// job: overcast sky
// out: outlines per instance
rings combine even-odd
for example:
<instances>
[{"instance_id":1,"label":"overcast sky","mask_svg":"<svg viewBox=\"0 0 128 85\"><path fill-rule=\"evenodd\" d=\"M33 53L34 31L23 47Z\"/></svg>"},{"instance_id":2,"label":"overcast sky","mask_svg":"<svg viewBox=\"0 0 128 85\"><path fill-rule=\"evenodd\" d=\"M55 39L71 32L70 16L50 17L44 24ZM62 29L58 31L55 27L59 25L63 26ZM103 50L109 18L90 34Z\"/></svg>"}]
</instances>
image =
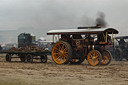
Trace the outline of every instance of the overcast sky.
<instances>
[{"instance_id":1,"label":"overcast sky","mask_svg":"<svg viewBox=\"0 0 128 85\"><path fill-rule=\"evenodd\" d=\"M119 30L121 34L125 34L126 35L128 31L128 0L0 0L0 30L15 30L25 28L30 28L35 29L40 32L45 33L49 30L53 29L69 28L76 28L79 26L85 26L94 25L95 20L97 17L97 13L100 12L104 13L105 15L105 19L108 24L109 27L115 27Z\"/></svg>"}]
</instances>

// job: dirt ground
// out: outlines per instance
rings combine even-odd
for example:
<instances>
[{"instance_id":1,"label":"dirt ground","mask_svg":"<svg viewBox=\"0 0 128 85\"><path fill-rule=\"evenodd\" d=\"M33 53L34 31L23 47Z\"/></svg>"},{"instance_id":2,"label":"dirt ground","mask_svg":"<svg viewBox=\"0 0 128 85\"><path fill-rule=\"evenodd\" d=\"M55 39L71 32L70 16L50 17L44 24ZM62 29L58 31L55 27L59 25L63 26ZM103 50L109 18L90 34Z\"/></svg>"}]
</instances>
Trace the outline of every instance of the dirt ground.
<instances>
[{"instance_id":1,"label":"dirt ground","mask_svg":"<svg viewBox=\"0 0 128 85\"><path fill-rule=\"evenodd\" d=\"M128 62L124 60L119 62L112 60L112 61L109 65L105 66L90 66L86 60L80 65L69 65L71 64L65 65L58 65L53 62L50 56L48 58L48 62L46 63L42 63L38 62L34 63L22 63L17 59L13 59L13 61L11 62L7 62L6 63L4 55L0 55L0 85L128 85Z\"/></svg>"}]
</instances>

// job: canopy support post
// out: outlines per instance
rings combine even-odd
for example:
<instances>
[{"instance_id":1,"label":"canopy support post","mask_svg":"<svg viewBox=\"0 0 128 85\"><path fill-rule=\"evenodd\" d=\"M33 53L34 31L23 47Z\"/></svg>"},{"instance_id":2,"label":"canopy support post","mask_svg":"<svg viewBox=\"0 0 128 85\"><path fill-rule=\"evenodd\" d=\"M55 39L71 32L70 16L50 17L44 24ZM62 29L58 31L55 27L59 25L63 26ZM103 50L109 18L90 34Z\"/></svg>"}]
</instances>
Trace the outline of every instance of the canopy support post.
<instances>
[{"instance_id":1,"label":"canopy support post","mask_svg":"<svg viewBox=\"0 0 128 85\"><path fill-rule=\"evenodd\" d=\"M54 34L53 36L53 44L54 42Z\"/></svg>"},{"instance_id":2,"label":"canopy support post","mask_svg":"<svg viewBox=\"0 0 128 85\"><path fill-rule=\"evenodd\" d=\"M107 41L107 31L106 33L106 43Z\"/></svg>"},{"instance_id":3,"label":"canopy support post","mask_svg":"<svg viewBox=\"0 0 128 85\"><path fill-rule=\"evenodd\" d=\"M113 31L112 33L112 44L114 42Z\"/></svg>"}]
</instances>

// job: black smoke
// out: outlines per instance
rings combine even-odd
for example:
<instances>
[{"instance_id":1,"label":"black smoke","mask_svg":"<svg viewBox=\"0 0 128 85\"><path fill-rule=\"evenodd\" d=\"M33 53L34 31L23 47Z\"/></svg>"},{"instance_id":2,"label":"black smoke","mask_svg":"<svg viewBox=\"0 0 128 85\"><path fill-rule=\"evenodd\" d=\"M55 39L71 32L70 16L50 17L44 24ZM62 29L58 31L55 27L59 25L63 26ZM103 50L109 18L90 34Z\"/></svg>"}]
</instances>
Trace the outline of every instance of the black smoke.
<instances>
[{"instance_id":1,"label":"black smoke","mask_svg":"<svg viewBox=\"0 0 128 85\"><path fill-rule=\"evenodd\" d=\"M97 12L97 17L95 23L97 25L101 25L101 27L107 27L108 24L107 23L105 19L105 15L106 16L104 12Z\"/></svg>"}]
</instances>

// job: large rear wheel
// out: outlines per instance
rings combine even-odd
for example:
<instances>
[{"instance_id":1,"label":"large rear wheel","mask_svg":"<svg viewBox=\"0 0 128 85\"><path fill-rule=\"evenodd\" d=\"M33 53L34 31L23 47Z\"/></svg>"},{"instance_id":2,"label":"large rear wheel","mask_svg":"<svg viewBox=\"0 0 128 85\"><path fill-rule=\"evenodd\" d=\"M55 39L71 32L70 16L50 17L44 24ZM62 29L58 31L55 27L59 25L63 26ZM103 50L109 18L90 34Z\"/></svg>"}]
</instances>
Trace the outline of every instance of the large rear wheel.
<instances>
[{"instance_id":1,"label":"large rear wheel","mask_svg":"<svg viewBox=\"0 0 128 85\"><path fill-rule=\"evenodd\" d=\"M103 65L107 65L111 62L111 58L112 56L110 52L106 50L105 49L102 53L102 57L101 64Z\"/></svg>"},{"instance_id":2,"label":"large rear wheel","mask_svg":"<svg viewBox=\"0 0 128 85\"><path fill-rule=\"evenodd\" d=\"M90 65L95 66L99 64L101 64L102 57L100 52L97 50L93 50L89 52L87 58L88 61Z\"/></svg>"},{"instance_id":3,"label":"large rear wheel","mask_svg":"<svg viewBox=\"0 0 128 85\"><path fill-rule=\"evenodd\" d=\"M72 49L69 43L62 41L60 42L58 42L53 46L52 51L52 57L55 63L60 64L65 64L69 63L69 62L72 57Z\"/></svg>"}]
</instances>

